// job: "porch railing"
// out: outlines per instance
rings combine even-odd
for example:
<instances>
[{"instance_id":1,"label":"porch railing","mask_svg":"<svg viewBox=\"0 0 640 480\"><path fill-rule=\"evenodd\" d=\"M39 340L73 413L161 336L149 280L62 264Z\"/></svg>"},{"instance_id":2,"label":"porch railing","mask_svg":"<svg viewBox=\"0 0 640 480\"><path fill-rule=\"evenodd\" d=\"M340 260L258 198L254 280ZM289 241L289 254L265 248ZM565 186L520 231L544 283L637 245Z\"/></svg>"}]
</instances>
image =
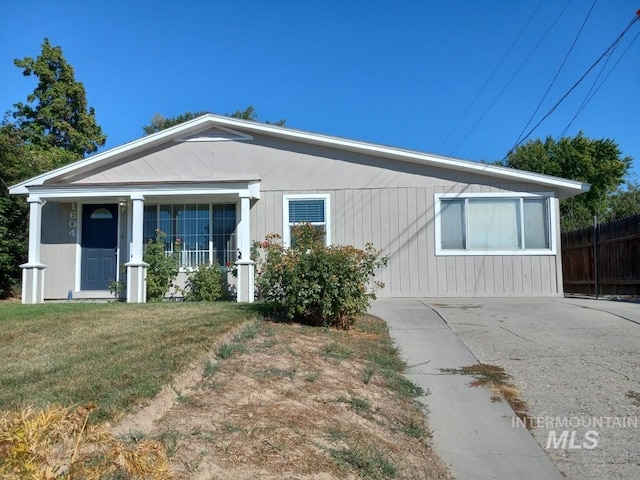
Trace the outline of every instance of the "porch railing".
<instances>
[{"instance_id":1,"label":"porch railing","mask_svg":"<svg viewBox=\"0 0 640 480\"><path fill-rule=\"evenodd\" d=\"M209 250L180 250L179 267L187 269L194 269L201 265L210 263L210 254ZM212 256L213 261L218 260L220 266L224 267L231 263L234 263L237 259L237 253L236 249L219 251L213 249ZM171 251L165 251L166 257L176 253Z\"/></svg>"}]
</instances>

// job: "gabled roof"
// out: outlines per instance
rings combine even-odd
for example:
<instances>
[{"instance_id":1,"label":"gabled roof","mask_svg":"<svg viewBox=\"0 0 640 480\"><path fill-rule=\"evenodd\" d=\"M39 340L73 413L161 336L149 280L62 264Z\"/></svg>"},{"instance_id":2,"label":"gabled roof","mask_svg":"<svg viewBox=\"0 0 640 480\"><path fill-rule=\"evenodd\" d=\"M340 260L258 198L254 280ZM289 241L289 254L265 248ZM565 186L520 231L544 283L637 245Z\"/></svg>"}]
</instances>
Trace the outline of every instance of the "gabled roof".
<instances>
[{"instance_id":1,"label":"gabled roof","mask_svg":"<svg viewBox=\"0 0 640 480\"><path fill-rule=\"evenodd\" d=\"M400 161L453 170L501 179L524 182L557 189L561 198L567 198L589 190L590 184L541 174L438 155L347 139L229 117L208 114L159 132L108 150L24 181L10 188L12 194L29 194L29 187L39 186L54 179L82 173L100 166L104 166L128 156L146 151L169 141L180 141L251 140L251 134L258 134L348 151Z\"/></svg>"}]
</instances>

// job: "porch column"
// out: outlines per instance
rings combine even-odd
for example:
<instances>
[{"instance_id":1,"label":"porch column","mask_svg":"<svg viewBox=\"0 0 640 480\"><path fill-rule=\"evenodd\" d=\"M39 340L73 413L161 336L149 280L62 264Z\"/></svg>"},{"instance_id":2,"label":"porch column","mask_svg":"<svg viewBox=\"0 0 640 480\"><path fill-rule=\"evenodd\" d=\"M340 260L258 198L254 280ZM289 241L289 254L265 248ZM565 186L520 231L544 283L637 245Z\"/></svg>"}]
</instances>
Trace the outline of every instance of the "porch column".
<instances>
[{"instance_id":1,"label":"porch column","mask_svg":"<svg viewBox=\"0 0 640 480\"><path fill-rule=\"evenodd\" d=\"M255 264L250 257L251 248L250 215L250 199L247 195L240 198L241 203L239 229L239 258L236 263L237 267L237 302L245 302L252 303L254 300L254 272Z\"/></svg>"},{"instance_id":2,"label":"porch column","mask_svg":"<svg viewBox=\"0 0 640 480\"><path fill-rule=\"evenodd\" d=\"M144 206L144 195L131 195L132 205L132 241L130 255L130 261L124 264L127 268L127 292L126 299L127 303L146 303L146 279L148 264L143 261L143 228Z\"/></svg>"},{"instance_id":3,"label":"porch column","mask_svg":"<svg viewBox=\"0 0 640 480\"><path fill-rule=\"evenodd\" d=\"M37 196L30 195L27 200L29 204L29 241L28 262L19 266L23 269L22 276L22 304L35 304L44 303L44 270L46 266L40 262L41 240L42 200Z\"/></svg>"}]
</instances>

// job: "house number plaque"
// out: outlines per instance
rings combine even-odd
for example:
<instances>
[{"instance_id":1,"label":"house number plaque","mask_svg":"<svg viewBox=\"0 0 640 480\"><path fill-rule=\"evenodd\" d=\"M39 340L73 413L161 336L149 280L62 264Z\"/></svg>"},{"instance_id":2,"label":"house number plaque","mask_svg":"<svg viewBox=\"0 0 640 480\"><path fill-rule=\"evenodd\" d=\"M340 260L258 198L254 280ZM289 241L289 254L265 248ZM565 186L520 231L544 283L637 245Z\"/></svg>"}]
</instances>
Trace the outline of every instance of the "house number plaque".
<instances>
[{"instance_id":1,"label":"house number plaque","mask_svg":"<svg viewBox=\"0 0 640 480\"><path fill-rule=\"evenodd\" d=\"M71 209L69 213L68 227L70 229L68 234L72 237L76 237L77 221L77 216L76 203L71 203Z\"/></svg>"}]
</instances>

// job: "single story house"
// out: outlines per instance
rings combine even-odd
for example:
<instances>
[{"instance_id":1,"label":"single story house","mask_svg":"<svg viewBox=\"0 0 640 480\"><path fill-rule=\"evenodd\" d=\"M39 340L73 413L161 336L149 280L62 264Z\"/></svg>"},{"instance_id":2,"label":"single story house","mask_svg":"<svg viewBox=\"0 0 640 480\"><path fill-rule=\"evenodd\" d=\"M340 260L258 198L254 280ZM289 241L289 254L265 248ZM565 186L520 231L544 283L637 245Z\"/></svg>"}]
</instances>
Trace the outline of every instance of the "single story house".
<instances>
[{"instance_id":1,"label":"single story house","mask_svg":"<svg viewBox=\"0 0 640 480\"><path fill-rule=\"evenodd\" d=\"M209 114L32 178L10 188L11 194L26 195L30 206L29 257L23 268L22 303L41 303L46 299L113 298L108 286L115 280L126 282L126 301L136 303L146 302L146 264L143 260L144 245L159 229L167 234L167 250L181 242L180 265L185 272L209 261L237 265L237 301L250 302L254 299L254 266L250 259L250 244L270 233L281 234L286 245L290 242L290 226L303 221L325 228L327 244L350 244L361 248L369 241L389 256L389 265L379 273L386 286L379 295L392 297L453 296L557 296L563 294L560 250L559 201L588 190L589 184L523 171Z\"/></svg>"}]
</instances>

